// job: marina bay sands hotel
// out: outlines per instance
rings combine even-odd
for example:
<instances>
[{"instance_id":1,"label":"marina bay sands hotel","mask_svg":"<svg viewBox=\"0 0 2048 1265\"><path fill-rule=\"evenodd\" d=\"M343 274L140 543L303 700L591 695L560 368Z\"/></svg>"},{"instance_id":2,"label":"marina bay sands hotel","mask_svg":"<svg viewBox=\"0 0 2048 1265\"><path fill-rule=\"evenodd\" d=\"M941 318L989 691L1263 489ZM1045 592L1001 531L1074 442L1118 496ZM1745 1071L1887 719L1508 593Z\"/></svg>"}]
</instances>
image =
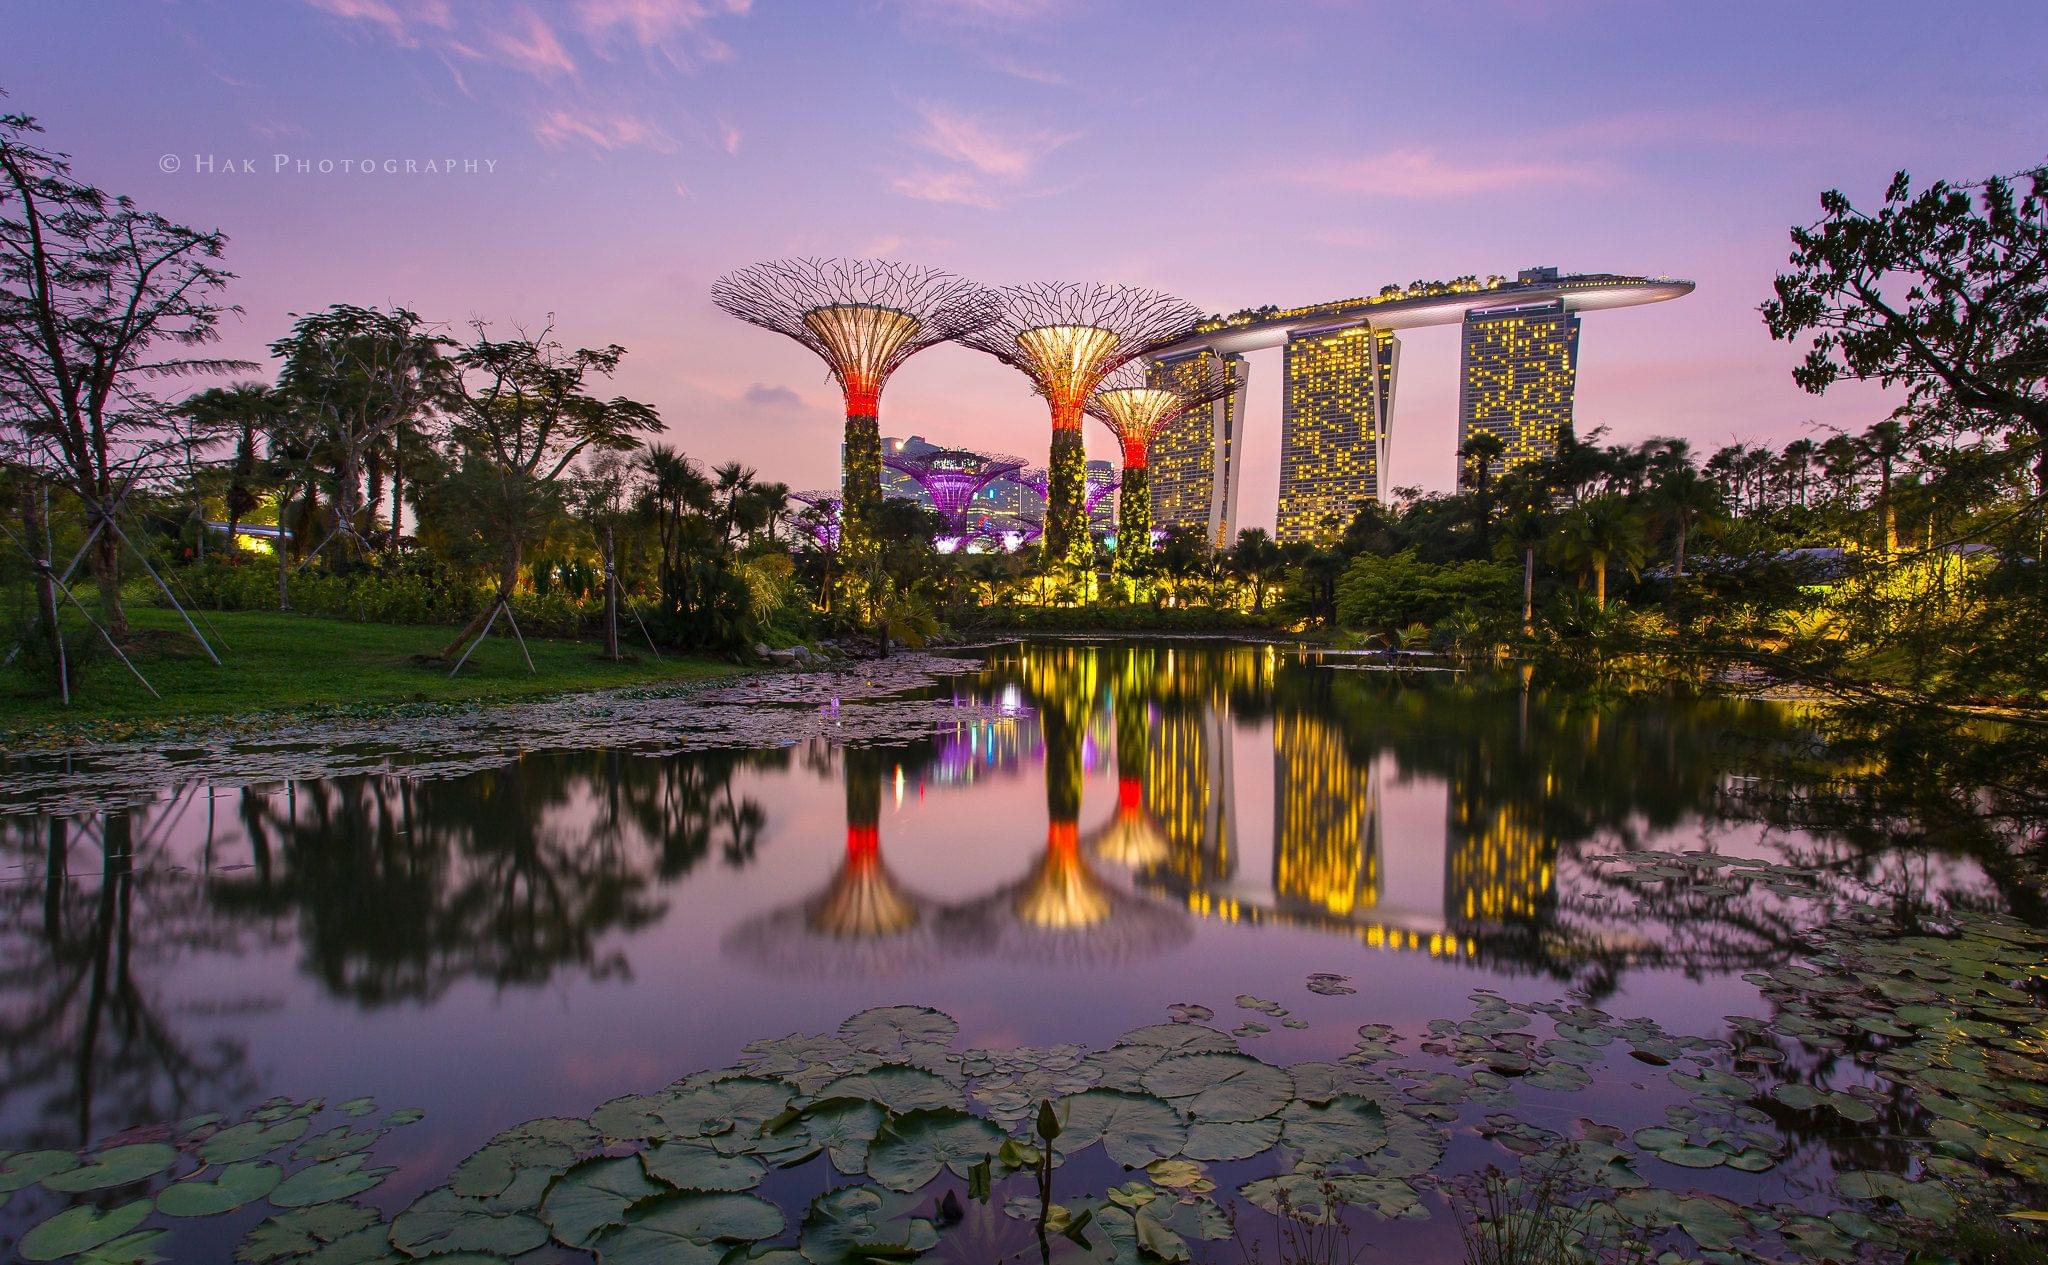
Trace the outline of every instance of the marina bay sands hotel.
<instances>
[{"instance_id":1,"label":"marina bay sands hotel","mask_svg":"<svg viewBox=\"0 0 2048 1265\"><path fill-rule=\"evenodd\" d=\"M1536 268L1505 278L1387 287L1377 295L1292 309L1261 308L1207 320L1190 337L1155 354L1150 370L1156 382L1169 374L1213 372L1212 358L1220 357L1236 388L1215 404L1179 420L1154 440L1151 458L1153 513L1157 528L1197 528L1223 546L1235 536L1249 351L1283 347L1282 447L1276 537L1282 542L1324 542L1341 535L1360 502L1384 498L1400 355L1399 330L1460 322L1462 344L1458 447L1482 430L1500 438L1504 454L1494 467L1517 465L1549 454L1572 417L1582 312L1676 299L1693 290L1691 281L1598 274L1560 276L1556 268Z\"/></svg>"}]
</instances>

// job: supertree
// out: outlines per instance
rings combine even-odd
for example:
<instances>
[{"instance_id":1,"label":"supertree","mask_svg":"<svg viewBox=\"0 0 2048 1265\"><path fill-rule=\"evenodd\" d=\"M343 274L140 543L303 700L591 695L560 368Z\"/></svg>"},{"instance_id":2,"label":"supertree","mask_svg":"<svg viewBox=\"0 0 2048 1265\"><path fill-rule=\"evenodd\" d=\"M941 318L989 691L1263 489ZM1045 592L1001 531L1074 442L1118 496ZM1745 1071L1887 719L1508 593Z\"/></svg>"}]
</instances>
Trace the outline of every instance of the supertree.
<instances>
[{"instance_id":1,"label":"supertree","mask_svg":"<svg viewBox=\"0 0 2048 1265\"><path fill-rule=\"evenodd\" d=\"M1089 398L1086 411L1103 422L1120 441L1122 453L1122 489L1119 504L1116 571L1127 574L1134 558L1151 552L1152 519L1149 480L1149 453L1152 440L1171 423L1229 394L1232 388L1231 376L1216 357L1202 357L1201 361L1167 367L1130 362L1106 377Z\"/></svg>"},{"instance_id":2,"label":"supertree","mask_svg":"<svg viewBox=\"0 0 2048 1265\"><path fill-rule=\"evenodd\" d=\"M867 553L871 535L864 524L881 498L878 402L889 375L913 354L938 343L962 338L986 328L1001 312L993 291L943 271L881 260L795 259L762 263L728 274L713 285L713 301L728 313L798 341L824 359L843 391L846 414L842 462L842 547L856 560Z\"/></svg>"},{"instance_id":3,"label":"supertree","mask_svg":"<svg viewBox=\"0 0 2048 1265\"><path fill-rule=\"evenodd\" d=\"M999 454L988 454L962 449L938 449L915 454L893 453L884 455L883 464L909 478L927 493L935 510L945 519L950 533L963 538L969 533L965 515L974 497L994 482L1013 477L1025 464L1022 459Z\"/></svg>"},{"instance_id":4,"label":"supertree","mask_svg":"<svg viewBox=\"0 0 2048 1265\"><path fill-rule=\"evenodd\" d=\"M790 493L789 499L805 505L809 512L801 516L803 529L817 547L827 551L836 551L840 543L842 510L842 498L839 489L821 489Z\"/></svg>"},{"instance_id":5,"label":"supertree","mask_svg":"<svg viewBox=\"0 0 2048 1265\"><path fill-rule=\"evenodd\" d=\"M1101 501L1121 486L1121 475L1114 470L1088 468L1085 474L1085 492L1083 500L1084 518L1091 518ZM1034 467L1014 476L1015 480L1038 496L1040 500L1049 502L1050 473L1046 469Z\"/></svg>"},{"instance_id":6,"label":"supertree","mask_svg":"<svg viewBox=\"0 0 2048 1265\"><path fill-rule=\"evenodd\" d=\"M1076 573L1086 572L1092 560L1084 500L1083 410L1087 399L1107 374L1183 336L1200 316L1192 306L1160 292L1129 287L1078 283L1038 283L1001 289L999 317L961 340L1023 371L1050 405L1052 431L1044 549L1049 564Z\"/></svg>"}]
</instances>

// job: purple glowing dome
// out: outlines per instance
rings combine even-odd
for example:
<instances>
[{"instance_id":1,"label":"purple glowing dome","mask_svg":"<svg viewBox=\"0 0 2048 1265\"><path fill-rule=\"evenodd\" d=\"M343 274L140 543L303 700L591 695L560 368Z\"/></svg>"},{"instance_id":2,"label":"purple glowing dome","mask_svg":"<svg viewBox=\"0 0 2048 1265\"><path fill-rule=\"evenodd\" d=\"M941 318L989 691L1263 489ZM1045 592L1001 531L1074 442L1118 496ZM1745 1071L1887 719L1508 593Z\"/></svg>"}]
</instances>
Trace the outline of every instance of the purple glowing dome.
<instances>
[{"instance_id":1,"label":"purple glowing dome","mask_svg":"<svg viewBox=\"0 0 2048 1265\"><path fill-rule=\"evenodd\" d=\"M1014 476L1024 465L1022 459L961 449L938 449L915 454L885 453L883 460L885 465L909 478L923 489L949 525L957 529L974 497L992 483Z\"/></svg>"}]
</instances>

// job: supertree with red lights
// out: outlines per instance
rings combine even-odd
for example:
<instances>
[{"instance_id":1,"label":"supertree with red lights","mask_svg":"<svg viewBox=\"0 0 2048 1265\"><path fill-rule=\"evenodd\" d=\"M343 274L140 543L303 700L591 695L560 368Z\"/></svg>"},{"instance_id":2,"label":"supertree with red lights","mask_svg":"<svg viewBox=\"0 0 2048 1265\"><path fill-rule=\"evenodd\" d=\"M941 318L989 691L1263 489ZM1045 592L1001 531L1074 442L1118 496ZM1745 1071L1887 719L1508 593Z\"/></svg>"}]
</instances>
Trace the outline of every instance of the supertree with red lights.
<instances>
[{"instance_id":1,"label":"supertree with red lights","mask_svg":"<svg viewBox=\"0 0 2048 1265\"><path fill-rule=\"evenodd\" d=\"M975 334L999 318L1002 309L995 292L941 270L880 260L805 259L766 262L733 272L713 284L713 302L736 317L796 340L824 359L843 391L845 407L842 483L842 550L857 560L867 554L872 539L867 523L881 497L881 452L878 412L880 395L890 375L913 354L931 346Z\"/></svg>"},{"instance_id":2,"label":"supertree with red lights","mask_svg":"<svg viewBox=\"0 0 2048 1265\"><path fill-rule=\"evenodd\" d=\"M967 533L966 513L974 497L992 484L1015 475L1026 463L1020 458L961 449L937 449L914 454L888 453L883 456L883 464L913 480L930 498L934 509L945 519L948 531L963 538Z\"/></svg>"},{"instance_id":3,"label":"supertree with red lights","mask_svg":"<svg viewBox=\"0 0 2048 1265\"><path fill-rule=\"evenodd\" d=\"M1136 558L1151 553L1152 519L1149 480L1149 451L1153 439L1173 422L1228 395L1233 387L1232 377L1217 357L1206 356L1178 364L1128 363L1107 376L1088 398L1087 412L1102 421L1120 442L1122 457L1122 489L1119 504L1116 571L1126 574Z\"/></svg>"},{"instance_id":4,"label":"supertree with red lights","mask_svg":"<svg viewBox=\"0 0 2048 1265\"><path fill-rule=\"evenodd\" d=\"M1044 549L1050 566L1092 579L1092 557L1085 505L1085 464L1082 423L1086 401L1107 374L1185 336L1200 314L1183 301L1157 291L1121 286L1079 283L1036 283L1001 289L998 318L960 340L1024 372L1050 406L1052 429Z\"/></svg>"}]
</instances>

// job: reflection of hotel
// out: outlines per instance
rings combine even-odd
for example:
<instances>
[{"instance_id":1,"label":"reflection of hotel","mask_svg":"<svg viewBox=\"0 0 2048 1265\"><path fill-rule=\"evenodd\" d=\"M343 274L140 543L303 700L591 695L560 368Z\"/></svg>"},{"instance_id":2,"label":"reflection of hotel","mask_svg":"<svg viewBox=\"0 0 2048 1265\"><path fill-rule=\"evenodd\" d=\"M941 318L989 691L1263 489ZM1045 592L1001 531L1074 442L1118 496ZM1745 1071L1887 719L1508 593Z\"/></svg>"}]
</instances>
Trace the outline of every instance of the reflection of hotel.
<instances>
[{"instance_id":1,"label":"reflection of hotel","mask_svg":"<svg viewBox=\"0 0 2048 1265\"><path fill-rule=\"evenodd\" d=\"M1309 714L1282 715L1274 721L1275 809L1273 888L1283 908L1347 918L1377 906L1379 894L1378 814L1371 770L1352 763L1343 747L1342 733L1322 718Z\"/></svg>"}]
</instances>

